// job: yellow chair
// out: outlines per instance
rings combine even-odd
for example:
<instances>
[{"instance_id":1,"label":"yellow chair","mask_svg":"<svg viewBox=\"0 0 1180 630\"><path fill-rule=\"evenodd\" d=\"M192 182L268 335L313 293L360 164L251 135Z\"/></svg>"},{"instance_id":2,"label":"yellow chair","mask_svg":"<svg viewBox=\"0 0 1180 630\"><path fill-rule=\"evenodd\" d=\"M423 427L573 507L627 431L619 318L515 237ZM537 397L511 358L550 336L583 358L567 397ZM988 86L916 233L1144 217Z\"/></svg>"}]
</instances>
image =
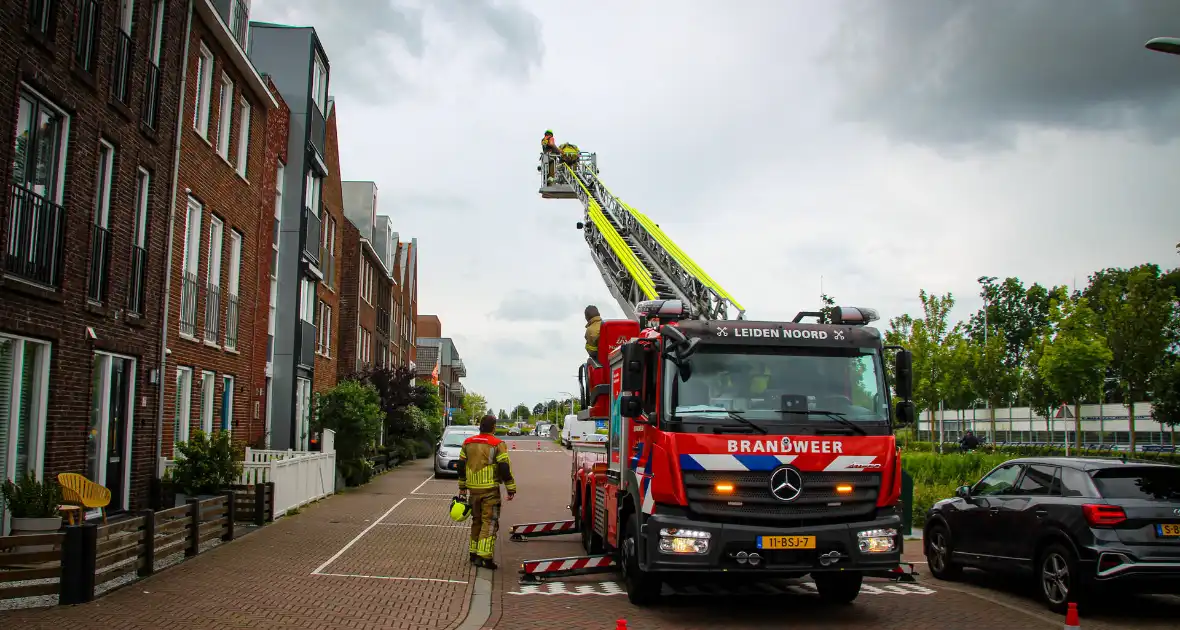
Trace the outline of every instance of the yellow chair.
<instances>
[{"instance_id":1,"label":"yellow chair","mask_svg":"<svg viewBox=\"0 0 1180 630\"><path fill-rule=\"evenodd\" d=\"M107 524L106 508L109 504L112 496L110 490L91 481L81 474L73 473L60 473L58 477L58 483L62 490L63 503L77 505L87 510L97 508L101 510L103 524ZM80 519L84 520L84 513Z\"/></svg>"}]
</instances>

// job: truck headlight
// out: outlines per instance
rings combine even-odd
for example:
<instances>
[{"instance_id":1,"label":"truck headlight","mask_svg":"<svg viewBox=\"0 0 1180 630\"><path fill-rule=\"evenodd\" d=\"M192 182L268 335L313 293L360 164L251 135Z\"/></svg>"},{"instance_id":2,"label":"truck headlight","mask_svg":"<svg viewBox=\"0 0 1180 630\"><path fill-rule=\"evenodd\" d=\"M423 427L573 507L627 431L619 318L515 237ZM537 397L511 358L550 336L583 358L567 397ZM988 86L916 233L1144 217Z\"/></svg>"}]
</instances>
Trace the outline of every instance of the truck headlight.
<instances>
[{"instance_id":1,"label":"truck headlight","mask_svg":"<svg viewBox=\"0 0 1180 630\"><path fill-rule=\"evenodd\" d=\"M708 554L711 533L697 530L688 530L676 528L664 528L660 530L659 549L662 553L675 554Z\"/></svg>"},{"instance_id":2,"label":"truck headlight","mask_svg":"<svg viewBox=\"0 0 1180 630\"><path fill-rule=\"evenodd\" d=\"M887 553L896 551L896 542L897 530L892 528L881 528L861 531L857 533L858 543L858 548L861 553Z\"/></svg>"}]
</instances>

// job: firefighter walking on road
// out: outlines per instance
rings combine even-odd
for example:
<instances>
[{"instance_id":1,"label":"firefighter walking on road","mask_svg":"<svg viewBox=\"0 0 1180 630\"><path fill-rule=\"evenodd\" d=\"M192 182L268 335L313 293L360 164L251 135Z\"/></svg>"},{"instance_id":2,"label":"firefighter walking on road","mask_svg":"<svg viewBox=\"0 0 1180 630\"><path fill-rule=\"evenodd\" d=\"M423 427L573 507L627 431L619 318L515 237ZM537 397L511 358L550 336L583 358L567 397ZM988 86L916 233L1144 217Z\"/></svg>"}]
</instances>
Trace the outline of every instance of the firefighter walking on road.
<instances>
[{"instance_id":1,"label":"firefighter walking on road","mask_svg":"<svg viewBox=\"0 0 1180 630\"><path fill-rule=\"evenodd\" d=\"M460 451L458 466L459 493L461 497L469 497L472 519L469 547L470 560L473 564L494 570L498 567L493 560L496 537L498 533L501 504L500 483L504 484L509 501L514 498L517 488L513 477L506 443L494 435L497 417L489 414L480 420L480 433L465 440Z\"/></svg>"}]
</instances>

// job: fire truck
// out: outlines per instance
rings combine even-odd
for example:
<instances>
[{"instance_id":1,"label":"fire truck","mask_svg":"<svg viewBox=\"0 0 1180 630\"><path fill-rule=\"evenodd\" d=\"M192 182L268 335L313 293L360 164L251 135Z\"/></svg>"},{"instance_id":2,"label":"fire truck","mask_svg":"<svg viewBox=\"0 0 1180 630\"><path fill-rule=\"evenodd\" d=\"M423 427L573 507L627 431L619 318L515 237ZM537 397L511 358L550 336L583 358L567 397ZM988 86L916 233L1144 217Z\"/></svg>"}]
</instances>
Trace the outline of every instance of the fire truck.
<instances>
[{"instance_id":1,"label":"fire truck","mask_svg":"<svg viewBox=\"0 0 1180 630\"><path fill-rule=\"evenodd\" d=\"M543 198L580 198L585 209L584 231L595 262L628 319L603 321L598 353L579 369L584 418L607 420L606 444L574 444L569 520L513 525L512 539L579 533L587 555L524 561L521 566L522 582L589 573L620 572L631 603L644 606L659 599L664 582L714 578L750 580L810 576L821 599L845 603L855 600L865 576L912 579L912 567L901 562L901 460L892 429L913 422L911 352L884 344L879 330L867 325L879 318L873 309L846 307L800 313L790 322L750 321L734 299L694 264L653 222L612 195L598 179L596 155L582 153L576 164L557 164L557 177L543 181ZM893 379L886 378L887 351L892 351Z\"/></svg>"}]
</instances>

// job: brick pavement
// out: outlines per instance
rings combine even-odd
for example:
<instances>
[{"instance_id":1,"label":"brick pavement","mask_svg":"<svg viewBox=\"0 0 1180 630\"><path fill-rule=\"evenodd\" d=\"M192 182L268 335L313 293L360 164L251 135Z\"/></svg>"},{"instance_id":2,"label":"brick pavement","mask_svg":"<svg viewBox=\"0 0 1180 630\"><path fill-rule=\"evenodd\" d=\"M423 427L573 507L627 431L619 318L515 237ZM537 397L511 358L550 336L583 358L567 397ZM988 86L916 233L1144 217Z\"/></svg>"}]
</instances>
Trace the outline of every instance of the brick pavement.
<instances>
[{"instance_id":1,"label":"brick pavement","mask_svg":"<svg viewBox=\"0 0 1180 630\"><path fill-rule=\"evenodd\" d=\"M465 617L474 571L466 562L460 528L432 526L444 523L445 497L409 496L431 473L429 460L421 460L375 479L370 485L327 499L242 538L82 606L0 612L0 627L25 629L96 628L145 629L174 628L243 628L443 629ZM371 524L368 532L323 568L324 575L311 575ZM401 501L379 524L372 524Z\"/></svg>"},{"instance_id":2,"label":"brick pavement","mask_svg":"<svg viewBox=\"0 0 1180 630\"><path fill-rule=\"evenodd\" d=\"M793 627L797 628L902 628L909 630L956 628L991 629L1060 628L1064 620L1049 613L1029 597L996 590L998 584L946 583L929 577L918 541L907 542L906 560L918 562L919 580L914 587L873 580L851 607L827 607L820 605L805 578L773 594L733 595L705 587L701 592L669 596L657 607L642 609L630 605L613 575L580 576L523 589L516 574L521 560L579 555L583 554L577 535L538 539L513 544L506 536L511 524L568 518L569 456L557 453L538 453L519 450L511 453L520 494L503 508L498 558L502 569L497 572L493 614L486 627L507 630L603 630L614 627L615 620L625 617L631 630ZM1122 612L1085 618L1084 628L1109 629L1171 627L1179 610L1156 598L1130 619ZM535 451L536 441L521 440L519 444ZM546 449L559 448L547 442Z\"/></svg>"}]
</instances>

